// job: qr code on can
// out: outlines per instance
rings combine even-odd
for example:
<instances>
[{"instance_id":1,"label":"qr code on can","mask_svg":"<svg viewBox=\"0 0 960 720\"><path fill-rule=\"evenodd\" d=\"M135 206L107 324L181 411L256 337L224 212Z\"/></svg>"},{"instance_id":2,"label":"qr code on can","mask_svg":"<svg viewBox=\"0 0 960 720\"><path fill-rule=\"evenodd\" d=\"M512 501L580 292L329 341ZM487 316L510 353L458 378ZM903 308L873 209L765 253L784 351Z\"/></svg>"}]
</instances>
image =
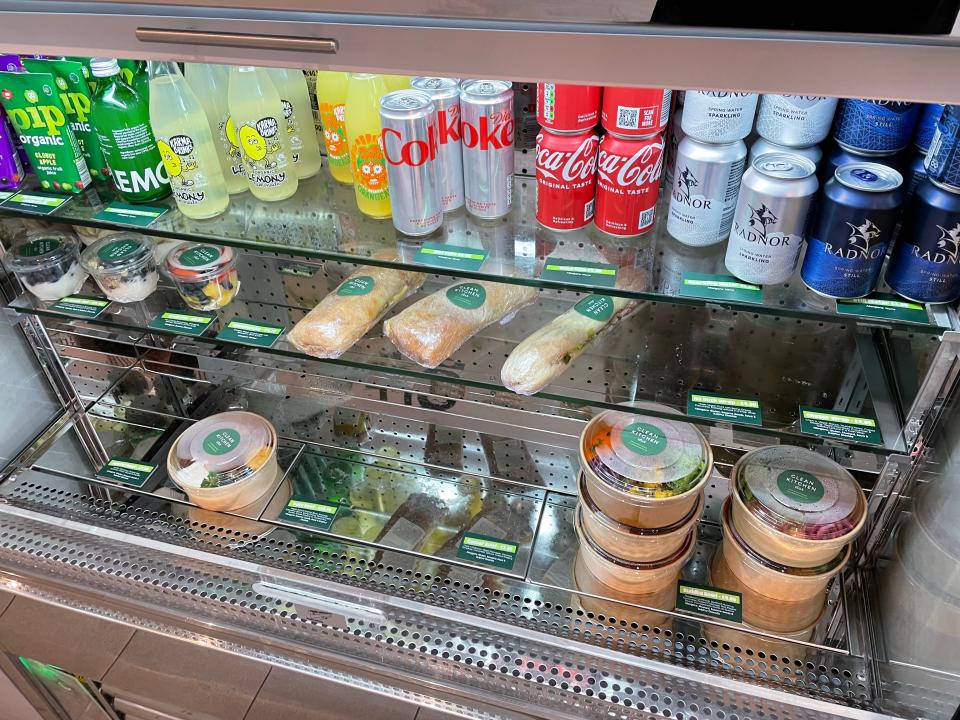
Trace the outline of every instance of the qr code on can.
<instances>
[{"instance_id":1,"label":"qr code on can","mask_svg":"<svg viewBox=\"0 0 960 720\"><path fill-rule=\"evenodd\" d=\"M588 221L592 219L594 215L595 197L585 204L584 209L584 215L583 220Z\"/></svg>"},{"instance_id":2,"label":"qr code on can","mask_svg":"<svg viewBox=\"0 0 960 720\"><path fill-rule=\"evenodd\" d=\"M621 106L618 106L617 122L616 124L618 128L631 129L639 129L639 109Z\"/></svg>"},{"instance_id":3,"label":"qr code on can","mask_svg":"<svg viewBox=\"0 0 960 720\"><path fill-rule=\"evenodd\" d=\"M641 212L639 218L639 228L642 229L649 226L653 224L654 220L655 208L651 208Z\"/></svg>"}]
</instances>

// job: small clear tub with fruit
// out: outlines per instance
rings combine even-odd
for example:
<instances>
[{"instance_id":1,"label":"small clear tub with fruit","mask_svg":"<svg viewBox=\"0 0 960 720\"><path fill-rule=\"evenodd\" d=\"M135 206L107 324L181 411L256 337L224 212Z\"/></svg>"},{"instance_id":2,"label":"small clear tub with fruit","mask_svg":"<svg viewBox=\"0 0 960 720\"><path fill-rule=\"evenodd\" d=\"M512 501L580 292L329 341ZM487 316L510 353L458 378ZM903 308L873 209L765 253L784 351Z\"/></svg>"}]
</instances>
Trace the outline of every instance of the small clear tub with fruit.
<instances>
[{"instance_id":1,"label":"small clear tub with fruit","mask_svg":"<svg viewBox=\"0 0 960 720\"><path fill-rule=\"evenodd\" d=\"M221 308L229 304L236 295L239 287L239 281L236 265L236 254L232 247L205 243L185 243L171 250L164 263L165 274L173 281L179 294L188 307L197 310L212 310Z\"/></svg>"}]
</instances>

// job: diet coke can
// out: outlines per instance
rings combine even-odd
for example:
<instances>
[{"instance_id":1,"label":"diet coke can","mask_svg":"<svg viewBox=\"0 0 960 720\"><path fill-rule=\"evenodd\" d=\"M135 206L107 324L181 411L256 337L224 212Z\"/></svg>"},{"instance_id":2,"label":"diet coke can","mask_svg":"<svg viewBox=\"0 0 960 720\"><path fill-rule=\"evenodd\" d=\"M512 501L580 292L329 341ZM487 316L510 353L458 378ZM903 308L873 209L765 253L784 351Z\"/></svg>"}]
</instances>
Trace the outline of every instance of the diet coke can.
<instances>
[{"instance_id":1,"label":"diet coke can","mask_svg":"<svg viewBox=\"0 0 960 720\"><path fill-rule=\"evenodd\" d=\"M599 135L592 130L578 135L560 135L541 130L536 139L537 220L541 225L554 230L573 230L586 226L594 216L594 195L596 180L596 169Z\"/></svg>"},{"instance_id":2,"label":"diet coke can","mask_svg":"<svg viewBox=\"0 0 960 720\"><path fill-rule=\"evenodd\" d=\"M461 121L459 80L455 78L439 77L414 77L411 83L412 87L428 94L434 101L437 117L437 158L442 208L444 212L450 212L464 206L463 166L461 140Z\"/></svg>"},{"instance_id":3,"label":"diet coke can","mask_svg":"<svg viewBox=\"0 0 960 720\"><path fill-rule=\"evenodd\" d=\"M392 222L401 233L412 236L429 235L442 224L442 211L437 170L436 113L434 103L428 94L415 90L399 90L384 95L380 100L381 138L391 192Z\"/></svg>"},{"instance_id":4,"label":"diet coke can","mask_svg":"<svg viewBox=\"0 0 960 720\"><path fill-rule=\"evenodd\" d=\"M514 116L512 83L498 80L471 80L461 84L462 148L466 208L472 214L481 218L494 219L506 216L512 208L512 186L514 166Z\"/></svg>"},{"instance_id":5,"label":"diet coke can","mask_svg":"<svg viewBox=\"0 0 960 720\"><path fill-rule=\"evenodd\" d=\"M609 132L626 137L646 137L659 133L665 129L669 120L671 105L671 90L659 88L604 87L601 117L602 126Z\"/></svg>"},{"instance_id":6,"label":"diet coke can","mask_svg":"<svg viewBox=\"0 0 960 720\"><path fill-rule=\"evenodd\" d=\"M537 120L542 127L554 133L581 133L592 128L598 123L602 90L600 86L543 83L537 83Z\"/></svg>"},{"instance_id":7,"label":"diet coke can","mask_svg":"<svg viewBox=\"0 0 960 720\"><path fill-rule=\"evenodd\" d=\"M662 135L639 139L623 138L609 133L604 135L600 143L597 167L597 184L595 225L601 230L612 235L623 237L640 235L653 227L664 156L664 139Z\"/></svg>"}]
</instances>

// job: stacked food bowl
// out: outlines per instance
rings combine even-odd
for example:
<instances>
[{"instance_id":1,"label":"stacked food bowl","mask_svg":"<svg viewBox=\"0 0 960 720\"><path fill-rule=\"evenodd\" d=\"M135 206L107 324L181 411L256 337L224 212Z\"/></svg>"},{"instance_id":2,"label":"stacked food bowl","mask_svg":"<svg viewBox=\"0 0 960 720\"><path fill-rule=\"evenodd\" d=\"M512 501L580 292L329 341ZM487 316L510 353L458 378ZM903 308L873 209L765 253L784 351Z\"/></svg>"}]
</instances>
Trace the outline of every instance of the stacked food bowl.
<instances>
[{"instance_id":1,"label":"stacked food bowl","mask_svg":"<svg viewBox=\"0 0 960 720\"><path fill-rule=\"evenodd\" d=\"M576 530L580 543L573 571L576 587L583 592L631 605L667 609L673 608L677 582L682 568L696 548L696 526L704 506L703 487L711 473L713 464L710 446L695 426L672 418L657 417L636 412L646 409L666 414L674 413L669 407L647 403L635 403L633 412L608 410L594 417L586 426L580 440L579 504L576 513ZM628 619L641 624L664 626L667 615L654 612L631 612ZM617 609L595 598L584 598L585 609L622 617L623 605Z\"/></svg>"}]
</instances>

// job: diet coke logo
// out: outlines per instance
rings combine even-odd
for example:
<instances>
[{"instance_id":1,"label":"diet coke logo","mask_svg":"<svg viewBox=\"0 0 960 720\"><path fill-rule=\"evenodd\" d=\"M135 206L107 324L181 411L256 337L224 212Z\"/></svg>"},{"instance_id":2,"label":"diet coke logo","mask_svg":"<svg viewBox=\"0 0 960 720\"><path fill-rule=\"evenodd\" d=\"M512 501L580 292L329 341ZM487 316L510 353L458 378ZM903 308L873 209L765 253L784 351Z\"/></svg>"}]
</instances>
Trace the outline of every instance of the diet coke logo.
<instances>
[{"instance_id":1,"label":"diet coke logo","mask_svg":"<svg viewBox=\"0 0 960 720\"><path fill-rule=\"evenodd\" d=\"M435 160L437 151L436 132L435 126L431 125L428 130L428 136L426 140L420 139L412 139L404 142L402 135L398 130L391 128L384 128L381 135L385 158L390 165L406 165L418 168L429 160Z\"/></svg>"},{"instance_id":2,"label":"diet coke logo","mask_svg":"<svg viewBox=\"0 0 960 720\"><path fill-rule=\"evenodd\" d=\"M610 152L602 147L600 148L597 171L601 180L622 187L633 185L639 187L658 181L661 175L663 160L663 140L659 142L644 143L632 156Z\"/></svg>"},{"instance_id":3,"label":"diet coke logo","mask_svg":"<svg viewBox=\"0 0 960 720\"><path fill-rule=\"evenodd\" d=\"M596 135L589 135L574 151L556 150L540 146L540 138L538 138L537 161L537 171L552 180L570 182L578 180L587 180L595 174L597 161L597 149L600 138Z\"/></svg>"},{"instance_id":4,"label":"diet coke logo","mask_svg":"<svg viewBox=\"0 0 960 720\"><path fill-rule=\"evenodd\" d=\"M499 149L513 147L514 121L511 114L505 112L495 114L491 116L480 116L476 127L465 120L462 123L462 143L469 148L476 147L480 150Z\"/></svg>"}]
</instances>

